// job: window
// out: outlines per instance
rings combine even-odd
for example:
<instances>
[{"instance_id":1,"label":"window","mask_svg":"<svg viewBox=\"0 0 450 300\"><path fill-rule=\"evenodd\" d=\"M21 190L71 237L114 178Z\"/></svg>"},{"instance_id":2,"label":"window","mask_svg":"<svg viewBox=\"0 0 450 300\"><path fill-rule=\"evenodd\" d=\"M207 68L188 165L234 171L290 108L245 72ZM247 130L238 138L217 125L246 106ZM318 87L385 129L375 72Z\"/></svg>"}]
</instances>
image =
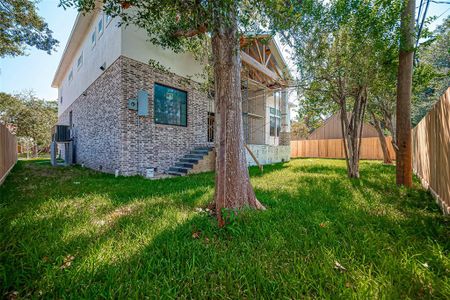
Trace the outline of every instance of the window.
<instances>
[{"instance_id":1,"label":"window","mask_svg":"<svg viewBox=\"0 0 450 300\"><path fill-rule=\"evenodd\" d=\"M281 131L281 111L272 107L270 107L270 136L279 136Z\"/></svg>"},{"instance_id":2,"label":"window","mask_svg":"<svg viewBox=\"0 0 450 300\"><path fill-rule=\"evenodd\" d=\"M105 19L106 26L108 26L112 19L113 18L109 15L107 15L106 14Z\"/></svg>"},{"instance_id":3,"label":"window","mask_svg":"<svg viewBox=\"0 0 450 300\"><path fill-rule=\"evenodd\" d=\"M98 29L99 37L103 32L103 14L102 16L101 14L100 19L98 22Z\"/></svg>"},{"instance_id":4,"label":"window","mask_svg":"<svg viewBox=\"0 0 450 300\"><path fill-rule=\"evenodd\" d=\"M83 53L82 51L77 61L77 67L80 68L82 66L83 62Z\"/></svg>"},{"instance_id":5,"label":"window","mask_svg":"<svg viewBox=\"0 0 450 300\"><path fill-rule=\"evenodd\" d=\"M68 76L69 82L72 81L73 77L73 70L71 70L69 74L69 78Z\"/></svg>"},{"instance_id":6,"label":"window","mask_svg":"<svg viewBox=\"0 0 450 300\"><path fill-rule=\"evenodd\" d=\"M174 125L183 126L187 126L187 92L176 89L159 84L155 84L154 91L155 94L154 99L154 113L155 123L162 124Z\"/></svg>"},{"instance_id":7,"label":"window","mask_svg":"<svg viewBox=\"0 0 450 300\"><path fill-rule=\"evenodd\" d=\"M61 105L63 102L63 97L61 95L60 100Z\"/></svg>"},{"instance_id":8,"label":"window","mask_svg":"<svg viewBox=\"0 0 450 300\"><path fill-rule=\"evenodd\" d=\"M92 47L94 47L96 43L96 31L94 30L91 35L91 41Z\"/></svg>"},{"instance_id":9,"label":"window","mask_svg":"<svg viewBox=\"0 0 450 300\"><path fill-rule=\"evenodd\" d=\"M271 116L270 117L270 136L275 136L276 120L276 118Z\"/></svg>"}]
</instances>

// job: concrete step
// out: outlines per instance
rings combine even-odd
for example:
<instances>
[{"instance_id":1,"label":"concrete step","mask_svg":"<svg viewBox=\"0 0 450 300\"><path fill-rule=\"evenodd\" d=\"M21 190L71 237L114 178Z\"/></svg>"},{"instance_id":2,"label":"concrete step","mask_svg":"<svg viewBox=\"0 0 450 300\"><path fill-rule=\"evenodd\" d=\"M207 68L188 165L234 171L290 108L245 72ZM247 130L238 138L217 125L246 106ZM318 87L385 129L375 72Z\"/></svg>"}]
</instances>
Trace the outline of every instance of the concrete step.
<instances>
[{"instance_id":1,"label":"concrete step","mask_svg":"<svg viewBox=\"0 0 450 300\"><path fill-rule=\"evenodd\" d=\"M189 159L195 159L199 160L203 159L204 155L192 154L187 154L182 158Z\"/></svg>"},{"instance_id":2,"label":"concrete step","mask_svg":"<svg viewBox=\"0 0 450 300\"><path fill-rule=\"evenodd\" d=\"M199 159L183 158L182 157L179 161L180 163L184 163L197 164L199 160Z\"/></svg>"},{"instance_id":3,"label":"concrete step","mask_svg":"<svg viewBox=\"0 0 450 300\"><path fill-rule=\"evenodd\" d=\"M175 163L175 166L178 167L182 167L192 169L195 164L194 163L186 162L180 162L182 161Z\"/></svg>"},{"instance_id":4,"label":"concrete step","mask_svg":"<svg viewBox=\"0 0 450 300\"><path fill-rule=\"evenodd\" d=\"M187 174L188 172L191 168L181 167L170 167L169 170L169 172L177 172Z\"/></svg>"},{"instance_id":5,"label":"concrete step","mask_svg":"<svg viewBox=\"0 0 450 300\"><path fill-rule=\"evenodd\" d=\"M193 149L190 153L190 154L199 155L208 155L209 151L208 150L204 150L196 149L194 151Z\"/></svg>"},{"instance_id":6,"label":"concrete step","mask_svg":"<svg viewBox=\"0 0 450 300\"><path fill-rule=\"evenodd\" d=\"M205 146L203 147L197 147L193 149L196 150L204 150L209 151L213 150L214 147L209 147Z\"/></svg>"},{"instance_id":7,"label":"concrete step","mask_svg":"<svg viewBox=\"0 0 450 300\"><path fill-rule=\"evenodd\" d=\"M175 176L183 176L187 174L173 171L168 171L167 174Z\"/></svg>"}]
</instances>

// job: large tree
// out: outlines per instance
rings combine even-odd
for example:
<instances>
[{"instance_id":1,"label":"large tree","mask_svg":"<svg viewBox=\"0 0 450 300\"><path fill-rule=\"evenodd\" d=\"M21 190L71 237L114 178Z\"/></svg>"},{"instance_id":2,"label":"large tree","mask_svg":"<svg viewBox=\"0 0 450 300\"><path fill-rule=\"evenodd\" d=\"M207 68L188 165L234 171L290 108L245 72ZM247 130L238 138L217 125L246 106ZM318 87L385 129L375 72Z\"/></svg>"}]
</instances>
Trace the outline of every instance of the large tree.
<instances>
[{"instance_id":1,"label":"large tree","mask_svg":"<svg viewBox=\"0 0 450 300\"><path fill-rule=\"evenodd\" d=\"M47 101L38 98L31 92L23 92L23 93L12 95L4 93L0 93L0 123L5 124L15 129L15 134L20 138L30 144L36 155L40 149L46 149L50 145L51 137L51 129L57 122L57 101Z\"/></svg>"},{"instance_id":2,"label":"large tree","mask_svg":"<svg viewBox=\"0 0 450 300\"><path fill-rule=\"evenodd\" d=\"M244 147L241 96L241 65L239 40L241 35L248 31L257 31L264 27L263 16L268 18L266 4L271 4L278 1L236 0L208 1L186 0L142 0L136 1L104 0L102 8L105 12L111 15L120 17L124 25L133 24L146 30L152 43L178 51L184 51L192 49L192 45L210 38L212 50L212 58L216 116L216 181L214 201L220 227L224 224L223 215L223 209L240 209L246 207L262 209L264 208L256 198L249 178ZM95 0L62 0L61 5L66 6L74 5L84 12L93 10L98 4Z\"/></svg>"},{"instance_id":3,"label":"large tree","mask_svg":"<svg viewBox=\"0 0 450 300\"><path fill-rule=\"evenodd\" d=\"M403 185L407 187L412 187L412 145L411 122L411 104L412 84L413 66L415 25L415 0L402 0L403 4L401 18L400 41L399 62L397 82L397 96L396 119L397 156L396 159L396 181L398 185Z\"/></svg>"},{"instance_id":4,"label":"large tree","mask_svg":"<svg viewBox=\"0 0 450 300\"><path fill-rule=\"evenodd\" d=\"M352 178L359 178L359 160L362 129L370 96L369 88L377 73L379 63L377 58L394 40L390 37L395 34L398 22L399 12L397 1L355 1L336 0L332 1L306 1L303 5L303 13L299 15L295 22L286 22L281 18L275 20L274 27L280 27L285 34L285 39L294 49L294 58L300 71L300 79L298 83L302 90L306 100L319 102L329 110L337 110L340 115L344 146L347 164L348 176Z\"/></svg>"},{"instance_id":5,"label":"large tree","mask_svg":"<svg viewBox=\"0 0 450 300\"><path fill-rule=\"evenodd\" d=\"M58 43L58 41L52 37L52 32L48 27L47 23L37 14L36 1L30 0L0 0L0 57L24 55L26 46L30 46L42 50L46 51L50 54L54 50Z\"/></svg>"}]
</instances>

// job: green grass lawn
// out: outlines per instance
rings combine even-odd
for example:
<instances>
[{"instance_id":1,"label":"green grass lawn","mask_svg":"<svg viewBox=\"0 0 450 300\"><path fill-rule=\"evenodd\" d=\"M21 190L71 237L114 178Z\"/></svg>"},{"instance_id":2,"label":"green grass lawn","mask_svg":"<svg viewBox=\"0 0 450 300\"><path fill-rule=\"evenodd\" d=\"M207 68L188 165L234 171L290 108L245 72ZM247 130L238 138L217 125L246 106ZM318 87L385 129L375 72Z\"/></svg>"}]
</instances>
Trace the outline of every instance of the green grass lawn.
<instances>
[{"instance_id":1,"label":"green grass lawn","mask_svg":"<svg viewBox=\"0 0 450 300\"><path fill-rule=\"evenodd\" d=\"M341 160L297 159L288 163L265 166L263 176L257 169L251 168L252 180L258 199L267 207L267 211L245 211L228 227L219 230L215 219L195 208L205 207L213 196L214 177L211 173L179 178L152 181L137 177L116 177L77 167L69 168L52 168L47 160L20 161L0 189L0 288L2 297L16 291L19 297L34 298L164 298L254 298L277 299L306 298L450 298L450 220L443 216L432 198L415 180L413 189L396 188L395 183L395 168L376 162L361 162L361 180L350 180L346 178L345 162Z\"/></svg>"}]
</instances>

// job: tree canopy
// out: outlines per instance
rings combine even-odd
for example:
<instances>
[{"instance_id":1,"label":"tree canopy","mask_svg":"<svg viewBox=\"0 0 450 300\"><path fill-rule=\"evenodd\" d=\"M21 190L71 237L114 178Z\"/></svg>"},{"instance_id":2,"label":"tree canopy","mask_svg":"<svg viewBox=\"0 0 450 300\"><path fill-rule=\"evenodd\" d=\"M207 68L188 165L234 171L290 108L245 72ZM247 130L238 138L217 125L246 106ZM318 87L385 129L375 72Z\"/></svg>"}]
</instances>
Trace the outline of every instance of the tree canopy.
<instances>
[{"instance_id":1,"label":"tree canopy","mask_svg":"<svg viewBox=\"0 0 450 300\"><path fill-rule=\"evenodd\" d=\"M58 41L52 37L52 32L49 28L47 23L43 19L37 12L36 1L30 0L0 0L0 22L1 26L0 33L0 57L26 55L26 46L30 46L45 51L50 54L58 46Z\"/></svg>"},{"instance_id":2,"label":"tree canopy","mask_svg":"<svg viewBox=\"0 0 450 300\"><path fill-rule=\"evenodd\" d=\"M425 41L421 43L416 53L417 60L418 62L414 71L413 84L413 95L412 122L414 126L421 120L434 104L450 85L450 17L447 17L434 31L427 36Z\"/></svg>"},{"instance_id":3,"label":"tree canopy","mask_svg":"<svg viewBox=\"0 0 450 300\"><path fill-rule=\"evenodd\" d=\"M298 10L297 19L286 22L281 18L273 19L273 27L281 31L285 42L291 45L294 53L293 57L300 73L298 81L299 92L302 96L303 111L299 112L311 119L311 113L318 115L329 115L339 110L341 118L345 149L348 160L349 177L358 177L359 141L366 110L371 99L371 91L376 85L380 86L385 73L394 70L395 62L398 51L398 34L401 5L400 1L381 1L369 0L355 1L335 0L333 1L307 1L297 4L298 8L293 10L295 14Z\"/></svg>"},{"instance_id":4,"label":"tree canopy","mask_svg":"<svg viewBox=\"0 0 450 300\"><path fill-rule=\"evenodd\" d=\"M5 93L0 93L0 123L11 125L16 129L16 135L19 137L32 139L34 145L41 147L46 147L50 144L51 138L51 128L57 123L57 105L56 101L47 101L38 98L31 92L26 92L16 95L12 95Z\"/></svg>"}]
</instances>

